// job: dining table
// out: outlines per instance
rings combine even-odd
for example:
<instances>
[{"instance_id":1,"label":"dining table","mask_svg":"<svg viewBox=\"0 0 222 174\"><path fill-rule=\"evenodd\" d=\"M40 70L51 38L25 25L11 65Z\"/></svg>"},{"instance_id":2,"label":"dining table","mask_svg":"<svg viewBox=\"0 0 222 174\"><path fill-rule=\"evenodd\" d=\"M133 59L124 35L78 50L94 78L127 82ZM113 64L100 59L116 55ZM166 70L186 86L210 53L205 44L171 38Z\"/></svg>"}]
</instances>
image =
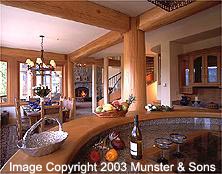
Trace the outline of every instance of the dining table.
<instances>
[{"instance_id":1,"label":"dining table","mask_svg":"<svg viewBox=\"0 0 222 174\"><path fill-rule=\"evenodd\" d=\"M34 109L30 106L28 105L24 105L22 106L21 106L25 117L29 118L30 124L31 125L32 125L38 121L41 117L41 109ZM63 119L62 122L65 122L66 121L68 116L69 116L69 110L65 109L63 109L62 112Z\"/></svg>"}]
</instances>

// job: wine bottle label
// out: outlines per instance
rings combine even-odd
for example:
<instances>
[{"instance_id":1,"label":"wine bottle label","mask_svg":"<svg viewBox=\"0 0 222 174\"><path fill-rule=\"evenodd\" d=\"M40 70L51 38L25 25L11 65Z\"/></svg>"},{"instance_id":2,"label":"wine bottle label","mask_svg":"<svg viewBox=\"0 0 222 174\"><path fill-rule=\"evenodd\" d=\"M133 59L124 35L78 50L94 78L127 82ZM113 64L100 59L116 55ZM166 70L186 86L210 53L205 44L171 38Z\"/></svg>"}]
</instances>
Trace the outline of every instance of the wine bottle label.
<instances>
[{"instance_id":1,"label":"wine bottle label","mask_svg":"<svg viewBox=\"0 0 222 174\"><path fill-rule=\"evenodd\" d=\"M130 149L131 155L137 156L137 143L130 142Z\"/></svg>"}]
</instances>

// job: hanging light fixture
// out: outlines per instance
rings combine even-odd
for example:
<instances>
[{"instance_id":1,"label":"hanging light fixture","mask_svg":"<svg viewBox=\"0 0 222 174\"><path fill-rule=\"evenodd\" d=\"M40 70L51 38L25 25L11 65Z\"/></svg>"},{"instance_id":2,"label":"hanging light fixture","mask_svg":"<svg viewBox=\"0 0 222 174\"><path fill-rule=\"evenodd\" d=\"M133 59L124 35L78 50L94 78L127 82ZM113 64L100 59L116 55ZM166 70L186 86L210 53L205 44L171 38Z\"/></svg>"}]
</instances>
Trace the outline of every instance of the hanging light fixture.
<instances>
[{"instance_id":1,"label":"hanging light fixture","mask_svg":"<svg viewBox=\"0 0 222 174\"><path fill-rule=\"evenodd\" d=\"M163 9L168 12L170 12L177 9L185 6L193 2L195 0L147 0L147 1L152 3Z\"/></svg>"},{"instance_id":2,"label":"hanging light fixture","mask_svg":"<svg viewBox=\"0 0 222 174\"><path fill-rule=\"evenodd\" d=\"M44 61L44 55L43 57L44 52L43 45L43 40L44 36L42 35L40 35L41 41L41 57L39 57L37 58L35 64L32 60L28 59L27 58L26 63L28 66L28 70L31 70L32 71L34 75L51 75L51 73L47 74L46 72L50 71L54 71L56 66L56 64L54 60L50 60L50 62L48 66Z\"/></svg>"}]
</instances>

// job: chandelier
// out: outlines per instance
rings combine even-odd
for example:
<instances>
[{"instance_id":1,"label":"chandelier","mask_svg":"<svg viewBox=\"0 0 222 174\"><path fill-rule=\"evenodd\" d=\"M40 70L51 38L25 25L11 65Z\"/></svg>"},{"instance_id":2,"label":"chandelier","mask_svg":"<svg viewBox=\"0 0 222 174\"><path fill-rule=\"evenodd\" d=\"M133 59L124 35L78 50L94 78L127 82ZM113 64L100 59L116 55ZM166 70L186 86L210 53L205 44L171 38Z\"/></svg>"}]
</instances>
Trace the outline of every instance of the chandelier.
<instances>
[{"instance_id":1,"label":"chandelier","mask_svg":"<svg viewBox=\"0 0 222 174\"><path fill-rule=\"evenodd\" d=\"M147 0L147 1L152 3L169 12L170 12L177 9L185 6L193 2L195 0Z\"/></svg>"},{"instance_id":2,"label":"chandelier","mask_svg":"<svg viewBox=\"0 0 222 174\"><path fill-rule=\"evenodd\" d=\"M43 44L43 40L44 36L42 35L40 35L41 41L41 57L39 57L37 58L35 64L32 60L28 59L27 58L26 63L28 66L28 70L30 70L34 73L32 74L39 75L50 75L52 74L47 74L47 72L50 72L55 70L56 64L54 60L50 60L50 61L49 65L45 64L43 55L44 53Z\"/></svg>"}]
</instances>

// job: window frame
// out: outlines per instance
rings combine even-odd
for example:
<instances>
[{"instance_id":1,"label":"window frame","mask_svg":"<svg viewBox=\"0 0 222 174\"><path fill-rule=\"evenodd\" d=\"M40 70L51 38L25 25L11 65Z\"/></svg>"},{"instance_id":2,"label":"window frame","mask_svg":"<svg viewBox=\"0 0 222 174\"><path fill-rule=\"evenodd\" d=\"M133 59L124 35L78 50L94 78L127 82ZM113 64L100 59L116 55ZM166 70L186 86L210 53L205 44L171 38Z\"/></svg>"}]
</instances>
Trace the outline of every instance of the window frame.
<instances>
[{"instance_id":1,"label":"window frame","mask_svg":"<svg viewBox=\"0 0 222 174\"><path fill-rule=\"evenodd\" d=\"M18 94L19 102L20 100L21 104L25 104L26 102L21 100L20 97L20 78L21 80L20 75L20 63L26 63L22 61L18 61ZM58 64L57 67L61 67L62 77L62 81L61 88L62 86L61 96L63 95L64 91L64 84L63 86L64 82L64 65L60 64ZM36 86L36 77L34 74L32 80L34 81L32 82L33 86L31 87ZM52 83L52 80L49 82ZM34 93L33 96L35 96ZM51 84L50 85L51 87Z\"/></svg>"},{"instance_id":2,"label":"window frame","mask_svg":"<svg viewBox=\"0 0 222 174\"><path fill-rule=\"evenodd\" d=\"M8 74L9 70L9 62L7 60L3 59L0 60L0 61L8 63L7 64L7 88L6 86L7 93L6 91L7 102L2 102L4 103L0 102L1 107L2 106L7 105L9 105L10 101L9 100L9 89L10 91L9 86L9 72Z\"/></svg>"}]
</instances>

